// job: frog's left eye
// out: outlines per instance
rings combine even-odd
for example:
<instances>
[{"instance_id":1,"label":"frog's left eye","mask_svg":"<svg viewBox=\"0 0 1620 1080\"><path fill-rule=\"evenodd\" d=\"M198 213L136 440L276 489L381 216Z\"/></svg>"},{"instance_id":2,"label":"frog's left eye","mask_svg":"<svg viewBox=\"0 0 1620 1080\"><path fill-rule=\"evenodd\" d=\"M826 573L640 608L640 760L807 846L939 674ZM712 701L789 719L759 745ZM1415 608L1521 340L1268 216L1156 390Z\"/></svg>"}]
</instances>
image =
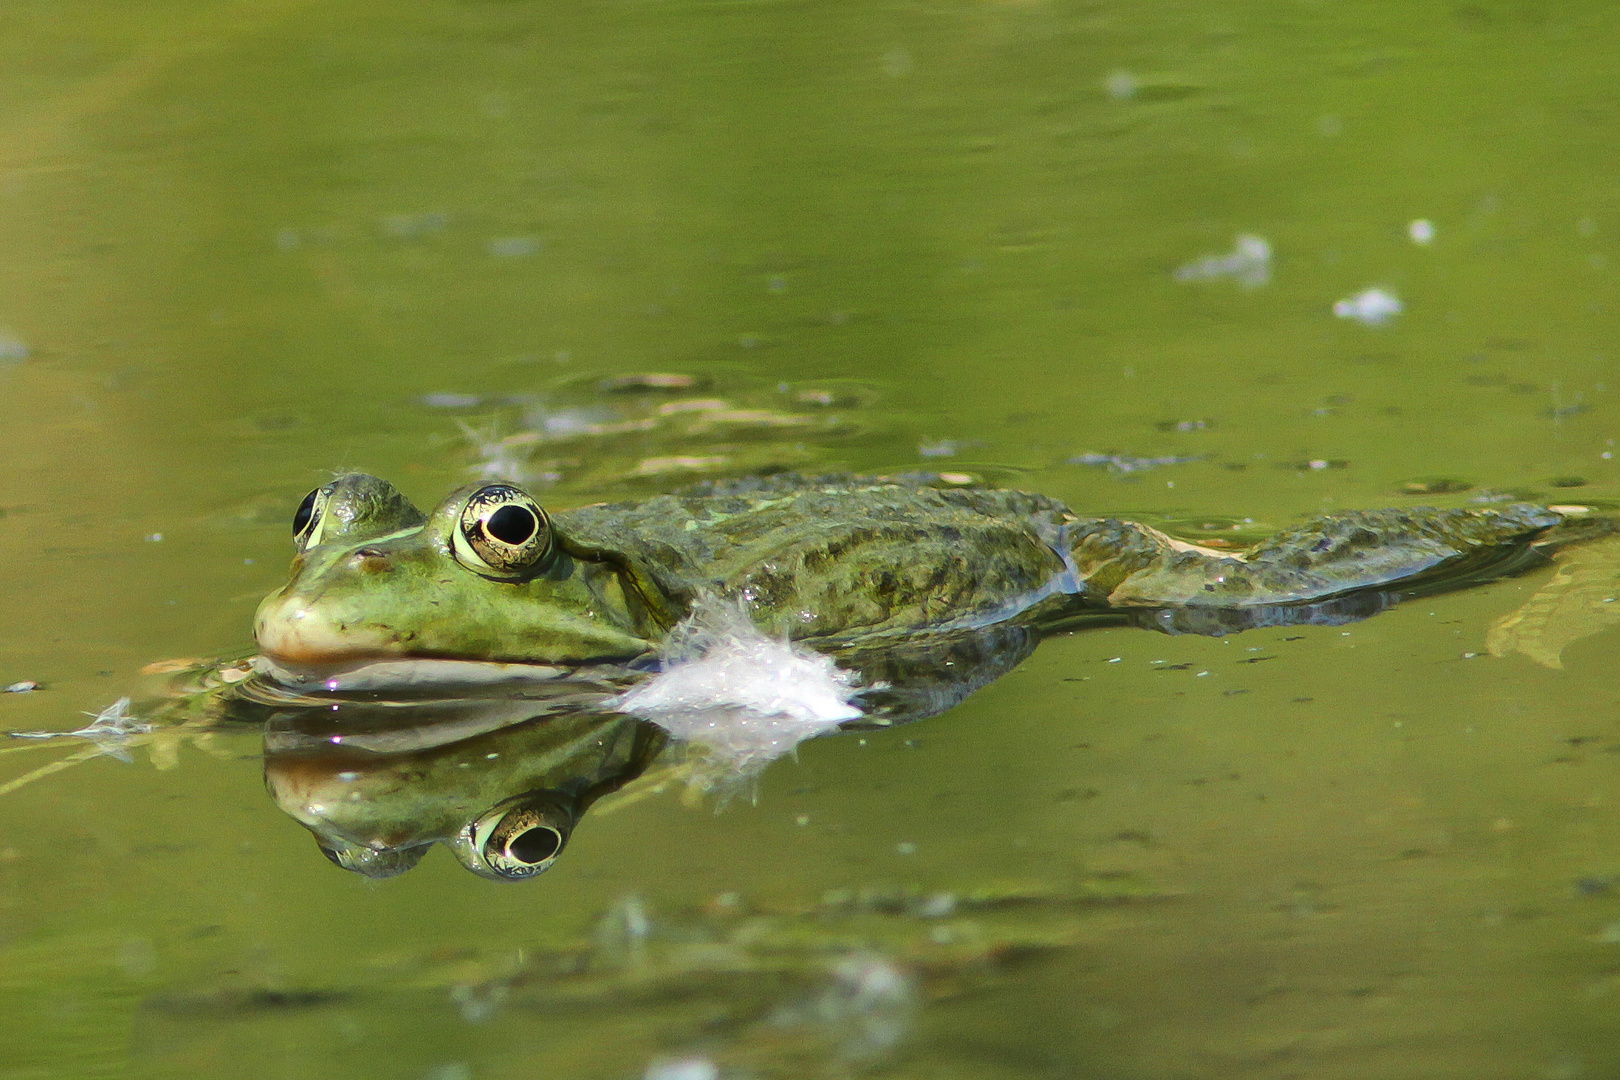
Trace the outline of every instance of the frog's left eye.
<instances>
[{"instance_id":1,"label":"frog's left eye","mask_svg":"<svg viewBox=\"0 0 1620 1080\"><path fill-rule=\"evenodd\" d=\"M302 501L295 512L293 522L294 542L297 550L303 552L319 543L325 522L327 506L333 487L329 484L311 491Z\"/></svg>"},{"instance_id":2,"label":"frog's left eye","mask_svg":"<svg viewBox=\"0 0 1620 1080\"><path fill-rule=\"evenodd\" d=\"M520 489L506 484L492 484L478 489L468 499L453 537L455 555L464 565L486 576L517 580L528 576L545 566L552 549L552 532L548 517L538 503Z\"/></svg>"},{"instance_id":3,"label":"frog's left eye","mask_svg":"<svg viewBox=\"0 0 1620 1080\"><path fill-rule=\"evenodd\" d=\"M572 823L547 799L526 799L521 796L498 805L472 823L468 831L475 859L472 868L483 875L509 880L521 880L541 873L553 864L566 843Z\"/></svg>"}]
</instances>

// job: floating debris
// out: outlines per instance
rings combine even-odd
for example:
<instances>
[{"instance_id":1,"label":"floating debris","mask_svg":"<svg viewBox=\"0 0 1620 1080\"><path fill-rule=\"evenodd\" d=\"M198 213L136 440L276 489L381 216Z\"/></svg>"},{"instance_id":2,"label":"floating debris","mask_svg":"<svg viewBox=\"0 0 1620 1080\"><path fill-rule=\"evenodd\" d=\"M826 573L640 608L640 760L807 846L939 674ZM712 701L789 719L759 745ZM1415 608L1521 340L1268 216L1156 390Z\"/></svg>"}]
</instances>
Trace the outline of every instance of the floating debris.
<instances>
[{"instance_id":1,"label":"floating debris","mask_svg":"<svg viewBox=\"0 0 1620 1080\"><path fill-rule=\"evenodd\" d=\"M674 1059L657 1059L650 1063L644 1075L644 1080L718 1080L720 1073L714 1062L705 1057L689 1057Z\"/></svg>"},{"instance_id":2,"label":"floating debris","mask_svg":"<svg viewBox=\"0 0 1620 1080\"><path fill-rule=\"evenodd\" d=\"M1208 255L1178 267L1172 275L1177 282L1192 282L1231 278L1248 290L1268 284L1271 278L1272 247L1267 240L1255 234L1241 234L1236 237L1233 251L1224 255Z\"/></svg>"},{"instance_id":3,"label":"floating debris","mask_svg":"<svg viewBox=\"0 0 1620 1080\"><path fill-rule=\"evenodd\" d=\"M644 459L630 474L639 477L653 477L682 472L711 472L724 468L731 459L724 455L702 457L694 456L676 455Z\"/></svg>"},{"instance_id":4,"label":"floating debris","mask_svg":"<svg viewBox=\"0 0 1620 1080\"><path fill-rule=\"evenodd\" d=\"M1155 429L1164 432L1190 432L1206 430L1212 427L1214 422L1208 419L1198 419L1194 420L1168 420L1155 423Z\"/></svg>"},{"instance_id":5,"label":"floating debris","mask_svg":"<svg viewBox=\"0 0 1620 1080\"><path fill-rule=\"evenodd\" d=\"M7 733L13 738L34 739L83 738L95 744L101 752L129 761L130 757L122 748L122 744L132 736L151 732L155 726L139 719L128 711L131 701L130 697L123 697L99 712L83 714L94 718L91 724L75 731L15 731Z\"/></svg>"},{"instance_id":6,"label":"floating debris","mask_svg":"<svg viewBox=\"0 0 1620 1080\"><path fill-rule=\"evenodd\" d=\"M23 680L9 685L4 688L4 693L27 693L37 691L42 689L42 684L36 681L30 680Z\"/></svg>"},{"instance_id":7,"label":"floating debris","mask_svg":"<svg viewBox=\"0 0 1620 1080\"><path fill-rule=\"evenodd\" d=\"M1426 246L1434 240L1436 235L1436 229L1432 221L1425 219L1415 219L1409 223L1407 230L1408 235L1412 242L1420 246Z\"/></svg>"},{"instance_id":8,"label":"floating debris","mask_svg":"<svg viewBox=\"0 0 1620 1080\"><path fill-rule=\"evenodd\" d=\"M1577 396L1577 400L1566 404L1555 404L1543 411L1543 415L1556 421L1588 411L1592 407Z\"/></svg>"},{"instance_id":9,"label":"floating debris","mask_svg":"<svg viewBox=\"0 0 1620 1080\"><path fill-rule=\"evenodd\" d=\"M1068 459L1068 463L1106 468L1112 472L1128 474L1158 467L1191 463L1207 459L1209 455L1139 457L1126 455L1088 452Z\"/></svg>"},{"instance_id":10,"label":"floating debris","mask_svg":"<svg viewBox=\"0 0 1620 1080\"><path fill-rule=\"evenodd\" d=\"M477 395L445 392L425 394L420 399L421 404L430 408L445 409L462 409L475 408L483 403L483 398Z\"/></svg>"},{"instance_id":11,"label":"floating debris","mask_svg":"<svg viewBox=\"0 0 1620 1080\"><path fill-rule=\"evenodd\" d=\"M1579 476L1562 476L1549 479L1549 485L1555 488L1561 488L1565 489L1582 487L1587 485L1588 481L1584 478Z\"/></svg>"},{"instance_id":12,"label":"floating debris","mask_svg":"<svg viewBox=\"0 0 1620 1080\"><path fill-rule=\"evenodd\" d=\"M602 380L599 387L607 392L674 391L694 390L708 385L708 380L686 374L672 373L648 372L624 374Z\"/></svg>"},{"instance_id":13,"label":"floating debris","mask_svg":"<svg viewBox=\"0 0 1620 1080\"><path fill-rule=\"evenodd\" d=\"M861 404L861 396L851 391L842 391L819 388L804 388L792 392L792 400L798 404L826 407L847 407ZM782 389L786 392L789 388L783 385Z\"/></svg>"},{"instance_id":14,"label":"floating debris","mask_svg":"<svg viewBox=\"0 0 1620 1080\"><path fill-rule=\"evenodd\" d=\"M413 239L442 231L450 222L447 214L435 211L416 214L388 215L381 220L381 227L387 236L398 239Z\"/></svg>"},{"instance_id":15,"label":"floating debris","mask_svg":"<svg viewBox=\"0 0 1620 1080\"><path fill-rule=\"evenodd\" d=\"M1391 292L1374 286L1348 298L1335 302L1332 309L1335 316L1356 321L1369 326L1382 326L1403 311L1404 306L1399 298Z\"/></svg>"},{"instance_id":16,"label":"floating debris","mask_svg":"<svg viewBox=\"0 0 1620 1080\"><path fill-rule=\"evenodd\" d=\"M1398 489L1399 493L1413 495L1452 494L1472 490L1473 486L1470 482L1453 478L1436 477L1411 480L1401 484Z\"/></svg>"},{"instance_id":17,"label":"floating debris","mask_svg":"<svg viewBox=\"0 0 1620 1080\"><path fill-rule=\"evenodd\" d=\"M487 245L488 254L498 258L521 258L531 256L540 252L544 242L537 236L514 236L491 239Z\"/></svg>"},{"instance_id":18,"label":"floating debris","mask_svg":"<svg viewBox=\"0 0 1620 1080\"><path fill-rule=\"evenodd\" d=\"M0 365L16 364L28 359L30 355L30 349L24 341L11 332L0 330Z\"/></svg>"},{"instance_id":19,"label":"floating debris","mask_svg":"<svg viewBox=\"0 0 1620 1080\"><path fill-rule=\"evenodd\" d=\"M1507 490L1491 488L1487 488L1470 497L1467 501L1472 504L1483 505L1490 505L1513 502L1535 501L1538 497L1536 492L1523 489L1513 489Z\"/></svg>"},{"instance_id":20,"label":"floating debris","mask_svg":"<svg viewBox=\"0 0 1620 1080\"><path fill-rule=\"evenodd\" d=\"M798 414L784 413L763 409L730 409L717 411L701 411L697 418L687 429L687 434L704 434L723 427L741 428L774 429L804 427L817 423L812 418Z\"/></svg>"},{"instance_id":21,"label":"floating debris","mask_svg":"<svg viewBox=\"0 0 1620 1080\"><path fill-rule=\"evenodd\" d=\"M603 379L573 377L560 380L541 396L484 399L483 405L500 410L485 425L456 421L477 457L471 470L478 478L530 484L562 484L600 499L614 486L637 488L680 474L748 476L807 469L832 451L828 443L859 430L847 411L825 408L827 401L858 406L860 397L826 390L804 410L788 408L782 396L793 388L779 384L762 402L758 396L719 397L708 392L708 379L680 373L640 372Z\"/></svg>"},{"instance_id":22,"label":"floating debris","mask_svg":"<svg viewBox=\"0 0 1620 1080\"><path fill-rule=\"evenodd\" d=\"M954 456L960 452L962 445L958 440L940 439L919 444L918 455L924 458L930 458Z\"/></svg>"}]
</instances>

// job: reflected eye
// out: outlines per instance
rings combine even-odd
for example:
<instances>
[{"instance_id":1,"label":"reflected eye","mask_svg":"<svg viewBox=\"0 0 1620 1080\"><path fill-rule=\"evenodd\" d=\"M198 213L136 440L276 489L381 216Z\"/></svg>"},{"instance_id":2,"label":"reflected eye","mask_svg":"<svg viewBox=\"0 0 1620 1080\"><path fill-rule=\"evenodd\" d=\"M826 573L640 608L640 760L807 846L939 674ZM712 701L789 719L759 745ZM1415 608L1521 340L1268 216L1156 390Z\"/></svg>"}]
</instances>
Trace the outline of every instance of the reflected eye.
<instances>
[{"instance_id":1,"label":"reflected eye","mask_svg":"<svg viewBox=\"0 0 1620 1080\"><path fill-rule=\"evenodd\" d=\"M535 868L538 864L551 860L561 849L563 841L560 832L550 826L534 825L505 839L503 849L496 851L486 848L486 858L510 865Z\"/></svg>"},{"instance_id":2,"label":"reflected eye","mask_svg":"<svg viewBox=\"0 0 1620 1080\"><path fill-rule=\"evenodd\" d=\"M490 576L518 579L534 572L545 564L552 548L551 530L548 518L538 503L518 488L503 483L483 487L470 496L461 516L460 526L453 537L455 553L461 562L476 571Z\"/></svg>"},{"instance_id":3,"label":"reflected eye","mask_svg":"<svg viewBox=\"0 0 1620 1080\"><path fill-rule=\"evenodd\" d=\"M509 801L494 808L473 823L470 830L472 843L483 866L475 868L492 876L513 880L531 877L549 868L565 845L568 822L552 807L545 802L512 805Z\"/></svg>"},{"instance_id":4,"label":"reflected eye","mask_svg":"<svg viewBox=\"0 0 1620 1080\"><path fill-rule=\"evenodd\" d=\"M332 490L332 485L326 485L310 492L302 501L295 512L293 523L293 536L296 549L301 552L319 544L324 524L326 506Z\"/></svg>"}]
</instances>

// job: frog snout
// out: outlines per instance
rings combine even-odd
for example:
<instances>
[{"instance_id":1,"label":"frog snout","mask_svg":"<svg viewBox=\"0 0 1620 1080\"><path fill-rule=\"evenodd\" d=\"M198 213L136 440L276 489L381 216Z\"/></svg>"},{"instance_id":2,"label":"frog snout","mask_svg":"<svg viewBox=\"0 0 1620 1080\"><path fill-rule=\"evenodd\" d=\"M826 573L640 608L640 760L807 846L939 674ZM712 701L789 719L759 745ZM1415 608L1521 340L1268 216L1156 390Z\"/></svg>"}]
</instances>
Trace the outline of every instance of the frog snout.
<instances>
[{"instance_id":1,"label":"frog snout","mask_svg":"<svg viewBox=\"0 0 1620 1080\"><path fill-rule=\"evenodd\" d=\"M254 636L260 651L275 660L293 663L318 663L363 656L374 656L387 651L388 639L374 628L357 624L341 613L313 604L310 599L294 591L269 595L261 604L255 618Z\"/></svg>"}]
</instances>

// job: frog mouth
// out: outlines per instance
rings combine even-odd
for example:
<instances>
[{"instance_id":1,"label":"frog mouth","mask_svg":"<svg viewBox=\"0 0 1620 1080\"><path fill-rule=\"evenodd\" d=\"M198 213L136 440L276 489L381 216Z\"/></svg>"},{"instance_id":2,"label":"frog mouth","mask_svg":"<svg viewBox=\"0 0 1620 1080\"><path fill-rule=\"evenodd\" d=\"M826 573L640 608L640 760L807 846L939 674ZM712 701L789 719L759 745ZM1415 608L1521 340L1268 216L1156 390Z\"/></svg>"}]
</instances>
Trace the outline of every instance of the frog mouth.
<instances>
[{"instance_id":1,"label":"frog mouth","mask_svg":"<svg viewBox=\"0 0 1620 1080\"><path fill-rule=\"evenodd\" d=\"M314 693L362 693L381 690L427 690L451 687L468 688L496 688L539 683L554 683L574 675L574 669L555 665L433 658L355 657L318 661L295 661L266 651L251 662L260 683L272 683L277 689L295 695Z\"/></svg>"}]
</instances>

